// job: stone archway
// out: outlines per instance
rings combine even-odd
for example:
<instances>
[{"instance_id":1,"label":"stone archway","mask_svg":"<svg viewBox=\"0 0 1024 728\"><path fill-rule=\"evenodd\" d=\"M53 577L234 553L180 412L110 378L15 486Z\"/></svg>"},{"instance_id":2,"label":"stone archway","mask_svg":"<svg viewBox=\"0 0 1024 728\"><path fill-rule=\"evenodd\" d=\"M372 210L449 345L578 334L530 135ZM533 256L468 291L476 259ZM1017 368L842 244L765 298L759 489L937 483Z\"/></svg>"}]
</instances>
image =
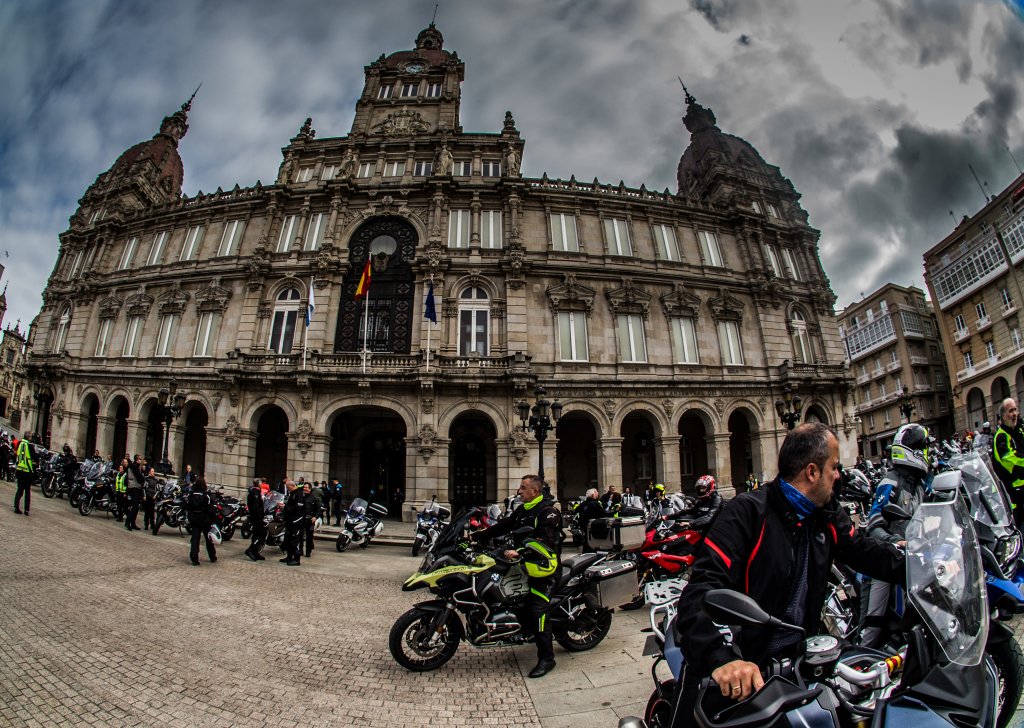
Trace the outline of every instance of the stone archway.
<instances>
[{"instance_id":1,"label":"stone archway","mask_svg":"<svg viewBox=\"0 0 1024 728\"><path fill-rule=\"evenodd\" d=\"M182 450L180 460L178 464L180 472L185 472L185 465L191 465L194 473L205 474L207 440L206 431L209 419L208 412L203 404L195 402L187 406L184 416L184 430L182 436Z\"/></svg>"},{"instance_id":2,"label":"stone archway","mask_svg":"<svg viewBox=\"0 0 1024 728\"><path fill-rule=\"evenodd\" d=\"M626 487L630 487L634 493L642 493L662 476L656 469L655 445L656 427L649 414L642 411L635 411L630 413L623 419L620 431L622 439L622 458L621 462L622 484L601 484L604 485L621 485L620 491Z\"/></svg>"},{"instance_id":3,"label":"stone archway","mask_svg":"<svg viewBox=\"0 0 1024 728\"><path fill-rule=\"evenodd\" d=\"M483 505L497 500L497 476L496 429L491 419L482 413L473 411L462 413L455 418L449 428L449 472L448 497L454 513L463 507Z\"/></svg>"},{"instance_id":4,"label":"stone archway","mask_svg":"<svg viewBox=\"0 0 1024 728\"><path fill-rule=\"evenodd\" d=\"M563 415L558 422L556 431L557 443L555 452L558 495L560 500L567 501L583 496L587 489L599 486L598 455L599 436L597 427L591 415L581 411L573 411Z\"/></svg>"},{"instance_id":5,"label":"stone archway","mask_svg":"<svg viewBox=\"0 0 1024 728\"><path fill-rule=\"evenodd\" d=\"M143 453L149 464L163 463L164 431L164 423L160 407L156 398L150 398L141 407L142 418L140 418L145 424L145 431L143 437Z\"/></svg>"},{"instance_id":6,"label":"stone archway","mask_svg":"<svg viewBox=\"0 0 1024 728\"><path fill-rule=\"evenodd\" d=\"M88 394L83 403L82 410L85 414L85 421L83 427L82 439L79 441L83 443L82 449L78 453L81 460L92 455L96 452L98 445L98 432L100 404L98 397L94 394Z\"/></svg>"},{"instance_id":7,"label":"stone archway","mask_svg":"<svg viewBox=\"0 0 1024 728\"><path fill-rule=\"evenodd\" d=\"M711 430L705 415L693 409L684 413L680 418L677 431L680 437L680 487L683 492L691 493L697 479L703 475L711 473L713 469L709 455L709 448L710 442L708 434Z\"/></svg>"},{"instance_id":8,"label":"stone archway","mask_svg":"<svg viewBox=\"0 0 1024 728\"><path fill-rule=\"evenodd\" d=\"M998 410L1004 400L1012 396L1009 384L1004 377L1000 376L993 380L990 391L991 397L991 410L985 419L995 423L998 419Z\"/></svg>"},{"instance_id":9,"label":"stone archway","mask_svg":"<svg viewBox=\"0 0 1024 728\"><path fill-rule=\"evenodd\" d=\"M742 484L750 473L759 473L759 453L755 452L755 443L758 431L756 419L750 411L742 407L733 411L728 420L729 440L731 471L729 475L731 479L730 485L737 487Z\"/></svg>"},{"instance_id":10,"label":"stone archway","mask_svg":"<svg viewBox=\"0 0 1024 728\"><path fill-rule=\"evenodd\" d=\"M112 456L115 462L120 462L121 458L127 456L131 459L131 455L128 451L128 418L130 414L130 407L126 397L118 396L112 401L108 410L113 418Z\"/></svg>"},{"instance_id":11,"label":"stone archway","mask_svg":"<svg viewBox=\"0 0 1024 728\"><path fill-rule=\"evenodd\" d=\"M979 430L982 424L987 418L987 411L985 398L984 394L980 388L974 386L967 394L965 399L966 405L966 428L970 430Z\"/></svg>"},{"instance_id":12,"label":"stone archway","mask_svg":"<svg viewBox=\"0 0 1024 728\"><path fill-rule=\"evenodd\" d=\"M391 517L400 517L402 502L406 496L406 423L399 414L387 408L376 406L356 406L339 410L330 422L329 477L339 479L345 498L360 497L387 507Z\"/></svg>"},{"instance_id":13,"label":"stone archway","mask_svg":"<svg viewBox=\"0 0 1024 728\"><path fill-rule=\"evenodd\" d=\"M805 412L803 418L805 422L812 422L821 423L826 425L830 425L827 414L821 406L815 404L808 407Z\"/></svg>"},{"instance_id":14,"label":"stone archway","mask_svg":"<svg viewBox=\"0 0 1024 728\"><path fill-rule=\"evenodd\" d=\"M286 413L277 405L270 405L261 411L255 419L256 440L254 464L254 472L257 477L263 478L275 488L287 473L288 455L288 440L289 422Z\"/></svg>"}]
</instances>

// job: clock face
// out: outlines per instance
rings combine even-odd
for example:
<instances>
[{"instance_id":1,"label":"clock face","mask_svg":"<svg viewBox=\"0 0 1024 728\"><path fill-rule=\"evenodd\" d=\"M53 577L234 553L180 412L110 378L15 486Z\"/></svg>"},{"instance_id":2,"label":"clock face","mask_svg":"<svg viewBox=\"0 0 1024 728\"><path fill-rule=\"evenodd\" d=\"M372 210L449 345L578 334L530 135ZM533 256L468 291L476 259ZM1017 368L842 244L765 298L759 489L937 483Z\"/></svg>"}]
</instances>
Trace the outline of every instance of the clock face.
<instances>
[{"instance_id":1,"label":"clock face","mask_svg":"<svg viewBox=\"0 0 1024 728\"><path fill-rule=\"evenodd\" d=\"M414 62L406 65L403 69L408 73L421 73L427 69L424 64L418 62Z\"/></svg>"}]
</instances>

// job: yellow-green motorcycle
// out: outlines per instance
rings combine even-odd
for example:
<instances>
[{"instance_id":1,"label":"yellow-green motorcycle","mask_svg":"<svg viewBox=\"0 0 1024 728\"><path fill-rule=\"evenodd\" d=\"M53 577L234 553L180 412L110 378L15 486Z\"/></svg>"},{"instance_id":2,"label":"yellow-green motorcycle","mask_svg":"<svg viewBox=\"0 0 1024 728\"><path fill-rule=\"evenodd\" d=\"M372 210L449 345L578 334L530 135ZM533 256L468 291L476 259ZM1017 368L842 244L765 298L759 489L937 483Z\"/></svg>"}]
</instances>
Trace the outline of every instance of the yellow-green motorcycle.
<instances>
[{"instance_id":1,"label":"yellow-green motorcycle","mask_svg":"<svg viewBox=\"0 0 1024 728\"><path fill-rule=\"evenodd\" d=\"M473 510L458 517L446 526L416 572L403 585L404 592L428 588L437 598L418 603L398 618L389 634L389 648L394 659L406 669L419 672L437 669L450 660L463 640L477 647L506 646L531 642L535 637L525 606L529 588L522 563L503 559L501 550L485 551L467 542L463 537ZM614 608L631 600L637 589L635 563L610 559L607 553L590 553L571 556L561 562L550 596L549 618L555 640L568 651L586 651L598 645L609 632Z\"/></svg>"}]
</instances>

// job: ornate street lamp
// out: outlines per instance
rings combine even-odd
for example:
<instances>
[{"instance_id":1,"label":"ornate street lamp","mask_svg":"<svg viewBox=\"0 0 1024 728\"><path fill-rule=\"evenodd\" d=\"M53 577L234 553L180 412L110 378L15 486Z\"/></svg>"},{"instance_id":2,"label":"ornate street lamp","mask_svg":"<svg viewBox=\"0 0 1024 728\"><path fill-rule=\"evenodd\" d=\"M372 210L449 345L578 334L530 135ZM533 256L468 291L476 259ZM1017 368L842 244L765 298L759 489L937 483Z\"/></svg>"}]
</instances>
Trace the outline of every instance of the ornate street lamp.
<instances>
[{"instance_id":1,"label":"ornate street lamp","mask_svg":"<svg viewBox=\"0 0 1024 728\"><path fill-rule=\"evenodd\" d=\"M786 384L783 389L783 394L782 398L775 401L775 407L780 421L785 424L788 430L792 430L800 420L802 399L799 394L792 393L790 384Z\"/></svg>"},{"instance_id":2,"label":"ornate street lamp","mask_svg":"<svg viewBox=\"0 0 1024 728\"><path fill-rule=\"evenodd\" d=\"M168 388L161 388L158 393L158 405L161 409L160 414L163 424L164 433L163 456L158 468L162 474L167 475L173 473L173 468L169 460L169 427L181 413L187 397L183 394L178 392L176 381L172 379Z\"/></svg>"},{"instance_id":3,"label":"ornate street lamp","mask_svg":"<svg viewBox=\"0 0 1024 728\"><path fill-rule=\"evenodd\" d=\"M538 475L544 482L544 469L543 444L547 437L547 432L553 430L561 415L563 405L557 401L551 402L544 398L546 391L543 387L539 387L535 390L536 402L532 406L524 399L517 404L517 411L521 421L523 432L532 432L539 445Z\"/></svg>"},{"instance_id":4,"label":"ornate street lamp","mask_svg":"<svg viewBox=\"0 0 1024 728\"><path fill-rule=\"evenodd\" d=\"M899 403L898 408L904 418L905 417L908 423L911 421L911 417L915 409L913 401L913 397L910 393L908 385L904 385L903 389L898 401Z\"/></svg>"}]
</instances>

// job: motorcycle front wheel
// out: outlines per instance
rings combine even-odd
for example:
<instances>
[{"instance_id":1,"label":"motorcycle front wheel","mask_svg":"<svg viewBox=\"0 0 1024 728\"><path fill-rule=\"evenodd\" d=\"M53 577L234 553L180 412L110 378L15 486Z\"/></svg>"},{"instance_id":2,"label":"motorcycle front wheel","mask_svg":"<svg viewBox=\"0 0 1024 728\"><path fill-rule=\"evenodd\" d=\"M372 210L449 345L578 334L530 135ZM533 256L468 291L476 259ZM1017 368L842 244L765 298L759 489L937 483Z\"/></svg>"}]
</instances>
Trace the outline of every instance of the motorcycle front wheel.
<instances>
[{"instance_id":1,"label":"motorcycle front wheel","mask_svg":"<svg viewBox=\"0 0 1024 728\"><path fill-rule=\"evenodd\" d=\"M233 536L236 526L232 525L225 528L222 532L222 542L230 541Z\"/></svg>"},{"instance_id":2,"label":"motorcycle front wheel","mask_svg":"<svg viewBox=\"0 0 1024 728\"><path fill-rule=\"evenodd\" d=\"M423 540L417 537L414 541L412 546L411 551L412 556L416 557L418 554L423 543Z\"/></svg>"},{"instance_id":3,"label":"motorcycle front wheel","mask_svg":"<svg viewBox=\"0 0 1024 728\"><path fill-rule=\"evenodd\" d=\"M70 491L68 499L69 505L73 508L77 508L81 500L80 492L76 491Z\"/></svg>"},{"instance_id":4,"label":"motorcycle front wheel","mask_svg":"<svg viewBox=\"0 0 1024 728\"><path fill-rule=\"evenodd\" d=\"M53 498L55 495L57 490L56 479L56 475L51 474L43 479L41 483L41 491L46 498Z\"/></svg>"},{"instance_id":5,"label":"motorcycle front wheel","mask_svg":"<svg viewBox=\"0 0 1024 728\"><path fill-rule=\"evenodd\" d=\"M654 690L648 702L645 712L645 720L648 728L670 728L674 706L676 681L670 678Z\"/></svg>"},{"instance_id":6,"label":"motorcycle front wheel","mask_svg":"<svg viewBox=\"0 0 1024 728\"><path fill-rule=\"evenodd\" d=\"M430 671L441 667L454 656L464 632L461 621L454 612L449 612L439 631L430 630L437 613L414 608L400 616L391 629L389 636L389 649L396 662L407 670L418 672Z\"/></svg>"},{"instance_id":7,"label":"motorcycle front wheel","mask_svg":"<svg viewBox=\"0 0 1024 728\"><path fill-rule=\"evenodd\" d=\"M247 523L242 525L240 532L243 539L250 539L252 534L250 525Z\"/></svg>"},{"instance_id":8,"label":"motorcycle front wheel","mask_svg":"<svg viewBox=\"0 0 1024 728\"><path fill-rule=\"evenodd\" d=\"M336 550L339 552L344 552L349 546L352 540L344 533L340 533L336 542Z\"/></svg>"},{"instance_id":9,"label":"motorcycle front wheel","mask_svg":"<svg viewBox=\"0 0 1024 728\"><path fill-rule=\"evenodd\" d=\"M997 703L998 707L997 724L998 728L1004 728L1010 724L1020 700L1022 688L1024 684L1024 656L1016 639L1012 638L988 646L987 651L995 664L998 677L998 690Z\"/></svg>"},{"instance_id":10,"label":"motorcycle front wheel","mask_svg":"<svg viewBox=\"0 0 1024 728\"><path fill-rule=\"evenodd\" d=\"M157 535L164 521L164 517L162 513L157 515L152 526L152 534Z\"/></svg>"},{"instance_id":11,"label":"motorcycle front wheel","mask_svg":"<svg viewBox=\"0 0 1024 728\"><path fill-rule=\"evenodd\" d=\"M82 516L88 516L92 512L94 508L94 504L91 498L83 498L79 500L78 507L79 511Z\"/></svg>"},{"instance_id":12,"label":"motorcycle front wheel","mask_svg":"<svg viewBox=\"0 0 1024 728\"><path fill-rule=\"evenodd\" d=\"M554 631L554 638L562 647L571 652L577 652L589 650L598 645L608 634L612 620L612 611L608 609L595 609L586 607Z\"/></svg>"}]
</instances>

